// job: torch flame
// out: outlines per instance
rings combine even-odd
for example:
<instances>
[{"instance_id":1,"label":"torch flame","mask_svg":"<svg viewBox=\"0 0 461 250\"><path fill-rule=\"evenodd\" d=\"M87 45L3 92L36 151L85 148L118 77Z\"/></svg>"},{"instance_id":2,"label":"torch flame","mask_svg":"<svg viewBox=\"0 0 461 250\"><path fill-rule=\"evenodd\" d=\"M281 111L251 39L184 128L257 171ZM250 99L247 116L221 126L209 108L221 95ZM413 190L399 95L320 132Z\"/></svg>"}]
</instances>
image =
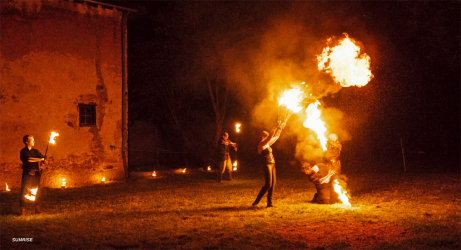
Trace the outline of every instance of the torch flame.
<instances>
[{"instance_id":1,"label":"torch flame","mask_svg":"<svg viewBox=\"0 0 461 250\"><path fill-rule=\"evenodd\" d=\"M183 173L187 172L186 171L186 168L184 168L182 172Z\"/></svg>"},{"instance_id":2,"label":"torch flame","mask_svg":"<svg viewBox=\"0 0 461 250\"><path fill-rule=\"evenodd\" d=\"M342 203L346 205L351 206L351 204L347 195L347 191L343 190L343 189L339 184L338 180L335 180L334 183L334 191L338 194L339 198L342 202Z\"/></svg>"},{"instance_id":3,"label":"torch flame","mask_svg":"<svg viewBox=\"0 0 461 250\"><path fill-rule=\"evenodd\" d=\"M6 182L5 185L6 183L6 191L11 191L8 186Z\"/></svg>"},{"instance_id":4,"label":"torch flame","mask_svg":"<svg viewBox=\"0 0 461 250\"><path fill-rule=\"evenodd\" d=\"M285 105L287 108L295 113L299 112L302 108L299 104L302 99L303 99L302 96L303 92L298 89L291 89L289 90L284 92L283 96L279 99L279 104L280 106Z\"/></svg>"},{"instance_id":5,"label":"torch flame","mask_svg":"<svg viewBox=\"0 0 461 250\"><path fill-rule=\"evenodd\" d=\"M370 57L365 53L360 56L360 47L358 46L345 34L345 38L341 40L339 45L332 48L328 47L325 47L321 55L317 55L318 65L318 70L323 70L331 75L336 83L340 83L342 87L358 86L359 87L365 86L373 77L370 68Z\"/></svg>"},{"instance_id":6,"label":"torch flame","mask_svg":"<svg viewBox=\"0 0 461 250\"><path fill-rule=\"evenodd\" d=\"M241 124L236 124L236 132L239 133L240 132L240 128Z\"/></svg>"},{"instance_id":7,"label":"torch flame","mask_svg":"<svg viewBox=\"0 0 461 250\"><path fill-rule=\"evenodd\" d=\"M30 191L30 195L28 195L28 194L24 196L25 198L29 200L34 201L36 197L35 198L37 191L38 188L34 188L36 189L29 189Z\"/></svg>"},{"instance_id":8,"label":"torch flame","mask_svg":"<svg viewBox=\"0 0 461 250\"><path fill-rule=\"evenodd\" d=\"M156 173L157 172L153 171L152 176L156 177Z\"/></svg>"},{"instance_id":9,"label":"torch flame","mask_svg":"<svg viewBox=\"0 0 461 250\"><path fill-rule=\"evenodd\" d=\"M59 134L54 132L51 132L50 140L49 143L54 144L55 144L55 137L59 136Z\"/></svg>"},{"instance_id":10,"label":"torch flame","mask_svg":"<svg viewBox=\"0 0 461 250\"><path fill-rule=\"evenodd\" d=\"M67 179L63 178L62 180L62 184L61 187L65 187L66 185L66 181L65 180Z\"/></svg>"},{"instance_id":11,"label":"torch flame","mask_svg":"<svg viewBox=\"0 0 461 250\"><path fill-rule=\"evenodd\" d=\"M308 128L314 131L317 135L317 137L320 141L323 151L327 150L326 146L327 140L325 134L327 130L325 127L325 124L320 118L321 111L316 107L321 104L318 100L314 103L311 103L307 108L306 110L307 118L303 125Z\"/></svg>"}]
</instances>

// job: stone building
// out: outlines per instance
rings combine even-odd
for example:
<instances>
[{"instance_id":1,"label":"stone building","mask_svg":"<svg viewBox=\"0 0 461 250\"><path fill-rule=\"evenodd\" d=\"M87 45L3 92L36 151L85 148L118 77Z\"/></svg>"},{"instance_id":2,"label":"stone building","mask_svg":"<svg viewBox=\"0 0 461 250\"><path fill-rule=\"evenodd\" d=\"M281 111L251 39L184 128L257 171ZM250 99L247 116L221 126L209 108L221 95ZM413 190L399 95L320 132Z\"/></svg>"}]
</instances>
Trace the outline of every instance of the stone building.
<instances>
[{"instance_id":1,"label":"stone building","mask_svg":"<svg viewBox=\"0 0 461 250\"><path fill-rule=\"evenodd\" d=\"M1 93L0 98L1 119L0 160L1 164L0 189L5 189L7 183L10 188L19 188L22 174L19 152L24 146L22 139L24 135L35 135L35 148L45 154L51 132L59 133L55 144L49 144L47 158L49 163L42 176L42 186L60 187L64 178L68 187L85 186L100 182L103 177L108 181L123 179L128 173L128 132L127 128L128 116L127 61L127 15L133 10L89 0L72 1L68 0L0 0L0 14L1 22L0 37Z\"/></svg>"}]
</instances>

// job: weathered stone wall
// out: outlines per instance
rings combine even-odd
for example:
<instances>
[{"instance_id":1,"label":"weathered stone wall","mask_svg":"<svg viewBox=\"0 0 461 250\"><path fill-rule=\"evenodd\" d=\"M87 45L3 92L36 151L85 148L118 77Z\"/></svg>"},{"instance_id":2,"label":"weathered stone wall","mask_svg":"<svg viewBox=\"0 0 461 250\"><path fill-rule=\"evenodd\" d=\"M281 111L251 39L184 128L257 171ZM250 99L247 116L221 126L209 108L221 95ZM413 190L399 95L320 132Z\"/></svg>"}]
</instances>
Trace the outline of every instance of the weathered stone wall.
<instances>
[{"instance_id":1,"label":"weathered stone wall","mask_svg":"<svg viewBox=\"0 0 461 250\"><path fill-rule=\"evenodd\" d=\"M59 133L55 145L49 144L47 157L49 162L48 168L43 171L42 186L59 187L64 177L69 187L88 185L99 183L103 176L107 181L124 178L122 154L122 51L121 12L68 1L39 1L1 0L0 58L1 74L1 138L1 164L0 189L5 189L5 182L11 189L20 187L21 173L19 151L23 148L22 137L27 134L34 135L36 143L35 148L44 154L51 131ZM96 127L80 127L78 103L89 104L96 104Z\"/></svg>"}]
</instances>

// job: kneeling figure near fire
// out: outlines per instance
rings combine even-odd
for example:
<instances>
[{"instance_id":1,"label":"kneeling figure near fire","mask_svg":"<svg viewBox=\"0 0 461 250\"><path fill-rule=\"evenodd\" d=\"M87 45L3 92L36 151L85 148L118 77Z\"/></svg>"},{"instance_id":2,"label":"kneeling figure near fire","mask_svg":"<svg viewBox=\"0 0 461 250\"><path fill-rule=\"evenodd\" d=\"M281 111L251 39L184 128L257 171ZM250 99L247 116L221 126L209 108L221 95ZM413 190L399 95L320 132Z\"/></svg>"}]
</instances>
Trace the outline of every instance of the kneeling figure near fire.
<instances>
[{"instance_id":1,"label":"kneeling figure near fire","mask_svg":"<svg viewBox=\"0 0 461 250\"><path fill-rule=\"evenodd\" d=\"M312 167L311 167L309 163L303 163L302 171L308 175L310 181L314 183L317 190L317 192L311 202L322 204L331 204L331 198L330 200L331 195L334 190L332 190L330 181L332 176L336 173L334 169L328 164L320 163Z\"/></svg>"}]
</instances>

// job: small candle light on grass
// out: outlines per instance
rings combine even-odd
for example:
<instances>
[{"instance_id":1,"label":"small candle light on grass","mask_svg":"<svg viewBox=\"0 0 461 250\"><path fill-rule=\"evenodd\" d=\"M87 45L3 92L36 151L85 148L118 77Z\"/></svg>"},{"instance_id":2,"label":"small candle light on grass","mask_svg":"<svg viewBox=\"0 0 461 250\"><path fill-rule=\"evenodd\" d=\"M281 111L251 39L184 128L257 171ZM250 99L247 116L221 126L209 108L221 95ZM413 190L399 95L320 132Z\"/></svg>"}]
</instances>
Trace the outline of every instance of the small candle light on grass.
<instances>
[{"instance_id":1,"label":"small candle light on grass","mask_svg":"<svg viewBox=\"0 0 461 250\"><path fill-rule=\"evenodd\" d=\"M6 185L6 191L11 191L9 188L7 183L5 183Z\"/></svg>"},{"instance_id":2,"label":"small candle light on grass","mask_svg":"<svg viewBox=\"0 0 461 250\"><path fill-rule=\"evenodd\" d=\"M65 188L66 184L66 179L64 178L63 177L62 182L61 188Z\"/></svg>"},{"instance_id":3,"label":"small candle light on grass","mask_svg":"<svg viewBox=\"0 0 461 250\"><path fill-rule=\"evenodd\" d=\"M155 177L156 177L156 171L153 171L152 176Z\"/></svg>"}]
</instances>

